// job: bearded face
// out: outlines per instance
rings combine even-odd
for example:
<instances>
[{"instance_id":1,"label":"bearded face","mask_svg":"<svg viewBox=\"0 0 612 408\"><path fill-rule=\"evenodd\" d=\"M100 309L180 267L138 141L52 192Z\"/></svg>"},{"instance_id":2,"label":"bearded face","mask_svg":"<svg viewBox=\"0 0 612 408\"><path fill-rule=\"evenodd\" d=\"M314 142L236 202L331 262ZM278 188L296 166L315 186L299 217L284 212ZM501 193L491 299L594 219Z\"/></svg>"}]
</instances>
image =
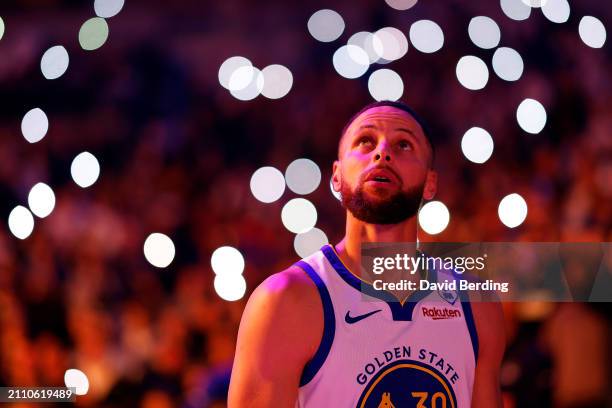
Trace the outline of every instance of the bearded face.
<instances>
[{"instance_id":1,"label":"bearded face","mask_svg":"<svg viewBox=\"0 0 612 408\"><path fill-rule=\"evenodd\" d=\"M347 129L340 142L338 159L334 164L333 184L336 191L341 192L343 207L357 219L368 224L397 224L415 216L423 199L432 199L436 189L436 174L431 168L432 152L431 147L421 127L411 115L394 107L378 106L367 110L357 117Z\"/></svg>"},{"instance_id":2,"label":"bearded face","mask_svg":"<svg viewBox=\"0 0 612 408\"><path fill-rule=\"evenodd\" d=\"M384 197L378 198L364 192L364 182L360 182L353 191L346 183L342 183L341 192L341 199L343 207L349 211L355 218L366 223L383 225L400 223L416 215L419 209L423 196L424 182L418 185L405 190L398 190L388 194Z\"/></svg>"}]
</instances>

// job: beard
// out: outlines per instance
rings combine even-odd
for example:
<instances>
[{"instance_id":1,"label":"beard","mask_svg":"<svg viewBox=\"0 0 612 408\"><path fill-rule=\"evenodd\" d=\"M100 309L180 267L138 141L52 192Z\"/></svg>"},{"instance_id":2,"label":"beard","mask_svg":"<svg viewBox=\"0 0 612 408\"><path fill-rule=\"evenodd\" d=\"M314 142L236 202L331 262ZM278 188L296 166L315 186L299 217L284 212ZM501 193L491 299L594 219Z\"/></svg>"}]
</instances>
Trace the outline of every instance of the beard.
<instances>
[{"instance_id":1,"label":"beard","mask_svg":"<svg viewBox=\"0 0 612 408\"><path fill-rule=\"evenodd\" d=\"M407 191L399 191L382 200L376 200L368 199L363 190L363 182L360 182L355 191L351 191L350 187L343 183L341 187L341 200L343 207L349 211L357 219L366 223L383 225L400 223L416 215L421 203L425 183L413 187Z\"/></svg>"}]
</instances>

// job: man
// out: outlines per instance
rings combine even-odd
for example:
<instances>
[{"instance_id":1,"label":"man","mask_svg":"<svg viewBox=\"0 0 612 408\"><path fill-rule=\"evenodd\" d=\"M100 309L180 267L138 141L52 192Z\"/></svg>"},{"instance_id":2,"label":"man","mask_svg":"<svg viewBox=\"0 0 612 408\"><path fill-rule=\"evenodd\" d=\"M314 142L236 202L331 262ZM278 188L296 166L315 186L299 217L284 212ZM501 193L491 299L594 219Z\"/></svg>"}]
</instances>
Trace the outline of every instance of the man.
<instances>
[{"instance_id":1,"label":"man","mask_svg":"<svg viewBox=\"0 0 612 408\"><path fill-rule=\"evenodd\" d=\"M395 302L389 292L376 291L363 279L361 263L362 244L378 242L417 242L417 212L423 199L430 200L436 194L437 174L432 170L433 151L424 123L406 104L395 102L379 102L367 106L350 120L343 132L339 145L338 159L333 166L333 188L340 192L346 212L346 236L334 247L329 245L293 266L268 278L254 291L246 307L240 327L228 401L229 407L428 407L501 407L499 371L504 348L503 317L499 305L464 301L451 302L436 291L417 290ZM442 305L448 318L432 320L430 311Z\"/></svg>"}]
</instances>

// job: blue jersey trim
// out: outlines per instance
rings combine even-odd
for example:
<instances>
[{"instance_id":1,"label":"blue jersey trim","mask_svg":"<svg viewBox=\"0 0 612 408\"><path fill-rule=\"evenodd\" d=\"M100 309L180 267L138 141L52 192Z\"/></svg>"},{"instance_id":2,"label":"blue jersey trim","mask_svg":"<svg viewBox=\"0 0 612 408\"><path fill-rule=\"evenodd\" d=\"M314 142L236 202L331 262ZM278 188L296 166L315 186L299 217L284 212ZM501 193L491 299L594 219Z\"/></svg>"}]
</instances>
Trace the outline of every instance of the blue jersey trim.
<instances>
[{"instance_id":1,"label":"blue jersey trim","mask_svg":"<svg viewBox=\"0 0 612 408\"><path fill-rule=\"evenodd\" d=\"M345 282L360 292L385 301L391 310L393 320L400 321L412 321L413 311L417 303L431 293L431 290L419 290L412 293L404 302L400 302L394 295L386 291L377 290L369 283L358 278L346 268L330 245L327 245L321 248L322 252L335 270ZM431 280L436 282L436 270L431 273Z\"/></svg>"},{"instance_id":2,"label":"blue jersey trim","mask_svg":"<svg viewBox=\"0 0 612 408\"><path fill-rule=\"evenodd\" d=\"M470 335L471 341L473 348L475 361L477 362L478 358L479 346L478 336L470 302L467 293L462 291L458 294L461 298L461 303L464 313L465 319Z\"/></svg>"},{"instance_id":3,"label":"blue jersey trim","mask_svg":"<svg viewBox=\"0 0 612 408\"><path fill-rule=\"evenodd\" d=\"M307 262L300 261L295 264L303 269L313 281L317 287L322 302L324 318L324 328L321 342L314 356L304 367L300 380L300 387L309 383L314 377L323 365L330 351L335 335L335 316L333 306L329 292L325 284L321 278Z\"/></svg>"}]
</instances>

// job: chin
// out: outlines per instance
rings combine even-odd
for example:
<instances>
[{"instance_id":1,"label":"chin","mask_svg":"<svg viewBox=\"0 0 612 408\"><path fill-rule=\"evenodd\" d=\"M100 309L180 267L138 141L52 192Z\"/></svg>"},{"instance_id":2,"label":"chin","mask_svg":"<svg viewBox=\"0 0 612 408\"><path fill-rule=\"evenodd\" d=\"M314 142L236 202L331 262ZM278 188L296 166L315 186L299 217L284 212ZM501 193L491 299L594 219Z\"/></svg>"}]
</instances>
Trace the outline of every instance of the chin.
<instances>
[{"instance_id":1,"label":"chin","mask_svg":"<svg viewBox=\"0 0 612 408\"><path fill-rule=\"evenodd\" d=\"M383 201L387 199L397 193L397 189L392 187L383 186L379 187L368 187L363 190L367 198L373 200L379 201Z\"/></svg>"}]
</instances>

